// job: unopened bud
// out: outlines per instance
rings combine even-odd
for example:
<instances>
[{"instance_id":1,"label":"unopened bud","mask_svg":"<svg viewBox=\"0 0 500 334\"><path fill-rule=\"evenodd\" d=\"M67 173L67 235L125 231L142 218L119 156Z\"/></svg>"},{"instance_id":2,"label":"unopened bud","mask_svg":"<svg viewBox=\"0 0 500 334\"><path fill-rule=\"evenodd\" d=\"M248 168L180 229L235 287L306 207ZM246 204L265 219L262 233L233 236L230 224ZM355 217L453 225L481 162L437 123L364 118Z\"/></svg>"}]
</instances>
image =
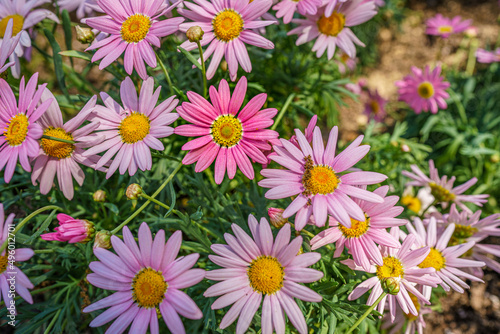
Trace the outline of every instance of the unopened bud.
<instances>
[{"instance_id":1,"label":"unopened bud","mask_svg":"<svg viewBox=\"0 0 500 334\"><path fill-rule=\"evenodd\" d=\"M107 249L111 248L111 242L110 240L111 234L109 231L105 230L101 230L96 233L93 248L102 248Z\"/></svg>"},{"instance_id":2,"label":"unopened bud","mask_svg":"<svg viewBox=\"0 0 500 334\"><path fill-rule=\"evenodd\" d=\"M76 39L83 44L88 44L94 41L95 37L95 35L92 30L93 29L87 28L83 28L79 26L75 26L76 34Z\"/></svg>"},{"instance_id":3,"label":"unopened bud","mask_svg":"<svg viewBox=\"0 0 500 334\"><path fill-rule=\"evenodd\" d=\"M106 199L106 192L102 190L97 190L93 195L93 200L96 202L104 202Z\"/></svg>"},{"instance_id":4,"label":"unopened bud","mask_svg":"<svg viewBox=\"0 0 500 334\"><path fill-rule=\"evenodd\" d=\"M383 280L382 283L383 290L387 293L392 295L396 295L399 293L400 289L400 280L402 280L398 277L390 277Z\"/></svg>"},{"instance_id":5,"label":"unopened bud","mask_svg":"<svg viewBox=\"0 0 500 334\"><path fill-rule=\"evenodd\" d=\"M192 26L187 30L186 35L189 41L192 42L197 42L202 40L203 38L204 32L201 27L197 26Z\"/></svg>"},{"instance_id":6,"label":"unopened bud","mask_svg":"<svg viewBox=\"0 0 500 334\"><path fill-rule=\"evenodd\" d=\"M130 185L129 185L126 191L126 197L130 200L134 200L138 198L138 197L142 192L142 187L139 185L135 183Z\"/></svg>"},{"instance_id":7,"label":"unopened bud","mask_svg":"<svg viewBox=\"0 0 500 334\"><path fill-rule=\"evenodd\" d=\"M220 67L223 72L227 72L228 68L228 65L226 60L222 60L220 64Z\"/></svg>"},{"instance_id":8,"label":"unopened bud","mask_svg":"<svg viewBox=\"0 0 500 334\"><path fill-rule=\"evenodd\" d=\"M496 153L497 154L493 154L490 158L490 161L494 163L496 163L500 162L500 155Z\"/></svg>"},{"instance_id":9,"label":"unopened bud","mask_svg":"<svg viewBox=\"0 0 500 334\"><path fill-rule=\"evenodd\" d=\"M288 221L288 219L287 218L283 218L283 214L284 210L279 208L275 208L271 207L268 211L268 216L269 214L271 224L276 228L280 228L284 226Z\"/></svg>"},{"instance_id":10,"label":"unopened bud","mask_svg":"<svg viewBox=\"0 0 500 334\"><path fill-rule=\"evenodd\" d=\"M405 144L401 145L401 150L404 152L410 152L411 150L409 146Z\"/></svg>"},{"instance_id":11,"label":"unopened bud","mask_svg":"<svg viewBox=\"0 0 500 334\"><path fill-rule=\"evenodd\" d=\"M469 38L473 38L477 37L478 33L478 28L474 26L469 26L464 32L465 36Z\"/></svg>"}]
</instances>

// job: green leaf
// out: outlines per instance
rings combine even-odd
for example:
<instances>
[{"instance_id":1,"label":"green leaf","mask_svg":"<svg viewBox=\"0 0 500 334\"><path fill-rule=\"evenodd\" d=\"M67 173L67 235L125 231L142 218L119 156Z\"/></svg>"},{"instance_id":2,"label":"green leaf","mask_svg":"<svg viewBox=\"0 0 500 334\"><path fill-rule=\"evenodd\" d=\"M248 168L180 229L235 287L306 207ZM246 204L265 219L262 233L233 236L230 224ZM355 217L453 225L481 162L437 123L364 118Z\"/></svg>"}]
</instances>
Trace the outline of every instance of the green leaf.
<instances>
[{"instance_id":1,"label":"green leaf","mask_svg":"<svg viewBox=\"0 0 500 334\"><path fill-rule=\"evenodd\" d=\"M52 48L53 52L53 59L55 72L59 87L66 97L68 101L71 101L66 85L65 80L65 74L63 70L63 63L62 58L60 53L61 49L54 36L49 30L44 28L43 30Z\"/></svg>"},{"instance_id":2,"label":"green leaf","mask_svg":"<svg viewBox=\"0 0 500 334\"><path fill-rule=\"evenodd\" d=\"M62 11L62 23L65 37L65 41L66 47L68 50L72 50L72 33L71 20L68 12L66 9Z\"/></svg>"},{"instance_id":3,"label":"green leaf","mask_svg":"<svg viewBox=\"0 0 500 334\"><path fill-rule=\"evenodd\" d=\"M178 47L179 51L183 53L189 61L199 69L202 70L202 66L198 61L191 53L184 49L180 47Z\"/></svg>"},{"instance_id":4,"label":"green leaf","mask_svg":"<svg viewBox=\"0 0 500 334\"><path fill-rule=\"evenodd\" d=\"M59 52L59 55L63 56L79 58L80 59L86 60L90 62L92 57L91 56L90 54L74 50L66 50L68 51L63 51Z\"/></svg>"}]
</instances>

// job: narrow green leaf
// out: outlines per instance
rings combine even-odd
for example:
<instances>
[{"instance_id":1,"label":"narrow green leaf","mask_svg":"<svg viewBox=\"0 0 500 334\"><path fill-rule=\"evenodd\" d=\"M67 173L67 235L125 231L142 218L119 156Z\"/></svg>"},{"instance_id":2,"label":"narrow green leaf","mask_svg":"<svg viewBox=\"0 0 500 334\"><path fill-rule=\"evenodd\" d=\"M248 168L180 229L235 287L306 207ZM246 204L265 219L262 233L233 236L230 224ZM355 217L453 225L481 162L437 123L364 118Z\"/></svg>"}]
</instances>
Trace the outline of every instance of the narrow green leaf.
<instances>
[{"instance_id":1,"label":"narrow green leaf","mask_svg":"<svg viewBox=\"0 0 500 334\"><path fill-rule=\"evenodd\" d=\"M202 70L202 66L201 65L198 61L191 53L184 49L180 47L177 48L186 56L186 58L189 60L199 69Z\"/></svg>"},{"instance_id":2,"label":"narrow green leaf","mask_svg":"<svg viewBox=\"0 0 500 334\"><path fill-rule=\"evenodd\" d=\"M44 28L43 30L52 48L53 52L53 59L56 77L58 82L59 87L66 97L68 101L71 101L69 95L66 85L65 80L65 74L63 70L63 65L62 56L60 55L61 49L54 36L49 30Z\"/></svg>"},{"instance_id":3,"label":"narrow green leaf","mask_svg":"<svg viewBox=\"0 0 500 334\"><path fill-rule=\"evenodd\" d=\"M64 56L73 57L89 61L90 62L92 57L91 56L90 54L74 50L66 50L68 51L63 51L59 52L59 55Z\"/></svg>"},{"instance_id":4,"label":"narrow green leaf","mask_svg":"<svg viewBox=\"0 0 500 334\"><path fill-rule=\"evenodd\" d=\"M72 33L71 20L68 12L66 9L62 11L62 23L65 37L65 41L66 47L68 50L72 50Z\"/></svg>"}]
</instances>

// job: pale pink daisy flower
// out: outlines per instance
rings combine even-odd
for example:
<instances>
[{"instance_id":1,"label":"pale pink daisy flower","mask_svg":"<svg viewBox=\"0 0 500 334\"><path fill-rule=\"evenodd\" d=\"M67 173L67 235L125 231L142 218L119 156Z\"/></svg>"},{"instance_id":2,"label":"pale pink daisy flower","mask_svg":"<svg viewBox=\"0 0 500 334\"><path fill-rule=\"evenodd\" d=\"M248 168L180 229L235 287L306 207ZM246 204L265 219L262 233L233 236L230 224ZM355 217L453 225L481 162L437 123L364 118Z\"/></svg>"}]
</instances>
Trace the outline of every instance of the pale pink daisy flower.
<instances>
[{"instance_id":1,"label":"pale pink daisy flower","mask_svg":"<svg viewBox=\"0 0 500 334\"><path fill-rule=\"evenodd\" d=\"M475 241L470 241L466 243L448 247L448 244L453 234L455 228L455 224L449 224L447 228L439 234L437 232L437 223L435 217L431 217L426 228L418 217L415 220L407 225L408 232L416 236L413 248L430 247L430 251L426 258L417 266L420 268L435 268L434 275L442 280L440 284L445 291L450 291L450 287L457 292L463 293L465 289L471 288L458 276L478 282L483 282L482 280L459 269L464 268L483 267L486 263L462 258L460 257L475 245ZM431 297L431 286L423 286L423 294L427 299ZM400 236L405 236L402 232Z\"/></svg>"},{"instance_id":2,"label":"pale pink daisy flower","mask_svg":"<svg viewBox=\"0 0 500 334\"><path fill-rule=\"evenodd\" d=\"M105 141L85 151L82 156L87 157L106 151L104 155L100 158L95 167L97 169L105 165L113 158L106 175L108 179L119 167L119 173L123 174L128 170L130 176L134 175L138 168L143 171L151 169L152 165L151 149L163 151L165 146L158 139L170 136L175 131L169 125L177 119L179 115L171 112L179 104L174 95L156 106L160 94L161 86L154 90L154 80L151 76L143 82L139 96L131 79L127 77L121 84L120 93L123 107L115 101L107 94L103 92L100 94L105 106L96 105L91 120L100 123L97 129L99 135L105 136Z\"/></svg>"},{"instance_id":3,"label":"pale pink daisy flower","mask_svg":"<svg viewBox=\"0 0 500 334\"><path fill-rule=\"evenodd\" d=\"M111 307L100 314L90 323L90 327L100 327L114 320L105 333L123 333L132 322L129 333L146 333L149 327L151 334L159 333L158 310L167 326L172 333L185 333L184 326L179 315L189 319L200 319L204 315L195 303L186 293L180 290L198 284L205 276L205 269L191 269L197 262L199 254L195 253L177 258L182 242L182 231L175 231L165 244L165 230L159 230L154 239L148 226L145 222L140 225L138 236L139 247L127 226L123 227L123 241L115 235L111 236L111 242L116 254L103 248L94 248L94 254L100 261L91 262L89 266L93 273L87 275L87 280L93 285L101 289L117 291L113 294L86 307L83 312L87 313L107 307Z\"/></svg>"},{"instance_id":4,"label":"pale pink daisy flower","mask_svg":"<svg viewBox=\"0 0 500 334\"><path fill-rule=\"evenodd\" d=\"M416 332L419 334L423 334L426 324L424 319L424 315L432 313L432 309L421 304L419 300L412 294L410 293L410 297L414 304L418 312L418 316L414 316L413 314L408 314L404 313L400 306L396 306L396 314L394 319L391 319L390 314L384 314L383 321L381 328L388 330L388 334L415 334ZM405 325L406 325L404 332L402 330Z\"/></svg>"},{"instance_id":5,"label":"pale pink daisy flower","mask_svg":"<svg viewBox=\"0 0 500 334\"><path fill-rule=\"evenodd\" d=\"M316 39L312 50L318 58L322 56L326 50L328 59L333 57L337 46L352 58L356 58L356 49L355 45L366 46L355 36L350 27L364 23L370 19L377 13L374 2L363 3L363 0L350 0L344 4L338 5L329 16L325 11L325 7L320 8L315 15L305 15L306 19L295 19L291 21L300 26L288 32L288 35L299 35L295 45L300 45Z\"/></svg>"},{"instance_id":6,"label":"pale pink daisy flower","mask_svg":"<svg viewBox=\"0 0 500 334\"><path fill-rule=\"evenodd\" d=\"M338 3L339 5L349 0L323 0L323 1L322 5L325 6L325 15L328 17L330 17Z\"/></svg>"},{"instance_id":7,"label":"pale pink daisy flower","mask_svg":"<svg viewBox=\"0 0 500 334\"><path fill-rule=\"evenodd\" d=\"M0 42L0 78L5 78L6 73L2 73L15 64L14 60L6 63L9 58L14 51L18 44L21 36L21 34L16 34L18 35L12 38L14 20L10 19L7 24L5 32L3 38Z\"/></svg>"},{"instance_id":8,"label":"pale pink daisy flower","mask_svg":"<svg viewBox=\"0 0 500 334\"><path fill-rule=\"evenodd\" d=\"M489 63L500 62L500 47L495 50L489 51L482 49L481 48L477 49L476 54L477 61L480 63Z\"/></svg>"},{"instance_id":9,"label":"pale pink daisy flower","mask_svg":"<svg viewBox=\"0 0 500 334\"><path fill-rule=\"evenodd\" d=\"M351 72L355 70L358 60L358 58L353 58L349 57L349 55L341 50L338 54L336 59L334 60L338 67L340 73L342 74L346 74L347 72Z\"/></svg>"},{"instance_id":10,"label":"pale pink daisy flower","mask_svg":"<svg viewBox=\"0 0 500 334\"><path fill-rule=\"evenodd\" d=\"M293 17L295 12L298 11L302 15L316 15L318 7L322 6L322 0L281 0L272 8L277 11L276 16L278 18L283 18L283 22L286 24L290 23Z\"/></svg>"},{"instance_id":11,"label":"pale pink daisy flower","mask_svg":"<svg viewBox=\"0 0 500 334\"><path fill-rule=\"evenodd\" d=\"M262 93L253 98L240 110L247 91L247 79L243 76L237 84L231 97L229 86L226 80L221 80L218 91L213 85L209 90L211 103L199 95L193 92L187 92L188 102L184 102L177 110L181 117L192 124L176 126L175 133L185 137L200 136L182 146L182 150L189 150L182 162L187 165L197 162L194 172L200 172L206 169L215 161L215 183L220 184L224 178L227 169L228 178L233 180L238 166L244 175L250 179L254 179L254 170L249 158L261 164L267 163L267 158L262 152L271 148L268 142L278 137L278 132L266 128L274 123L273 118L278 110L274 108L261 109L266 101L268 94Z\"/></svg>"},{"instance_id":12,"label":"pale pink daisy flower","mask_svg":"<svg viewBox=\"0 0 500 334\"><path fill-rule=\"evenodd\" d=\"M459 33L464 31L471 25L472 21L471 19L462 21L461 16L456 16L452 19L444 17L439 13L434 17L428 19L426 23L427 25L426 34L431 35L440 36L444 38L448 38L451 34L455 33Z\"/></svg>"},{"instance_id":13,"label":"pale pink daisy flower","mask_svg":"<svg viewBox=\"0 0 500 334\"><path fill-rule=\"evenodd\" d=\"M213 0L211 2L202 0L193 0L196 4L188 2L183 2L187 9L179 9L178 13L195 22L184 23L180 25L180 30L185 33L191 26L200 26L205 33L200 43L204 46L210 44L204 52L204 60L213 55L212 59L206 73L208 80L213 77L223 57L227 61L230 77L232 81L236 80L238 67L241 66L245 72L251 72L252 66L245 44L253 45L265 49L273 49L275 44L253 31L275 23L275 20L261 20L261 16L268 12L272 4L272 0L241 0L235 1ZM180 46L188 51L198 48L196 43L186 41Z\"/></svg>"},{"instance_id":14,"label":"pale pink daisy flower","mask_svg":"<svg viewBox=\"0 0 500 334\"><path fill-rule=\"evenodd\" d=\"M443 109L447 109L447 104L445 100L450 96L445 90L451 85L441 76L441 67L437 66L431 71L428 65L424 71L416 67L412 66L412 74L408 75L402 80L396 82L395 84L398 88L399 100L404 101L409 104L412 109L418 114L423 111L427 112L430 111L434 114L438 112L438 108Z\"/></svg>"},{"instance_id":15,"label":"pale pink daisy flower","mask_svg":"<svg viewBox=\"0 0 500 334\"><path fill-rule=\"evenodd\" d=\"M99 157L97 156L83 157L84 149L99 144L105 138L92 133L100 125L97 123L92 123L80 128L95 107L97 96L92 97L78 114L69 121L64 124L61 111L56 99L48 89L45 89L40 101L43 102L50 99L52 102L48 109L40 118L37 122L42 128L44 135L77 142L74 144L66 143L45 138L41 139L41 143L39 153L34 159L34 163L33 172L31 178L33 185L40 183L40 192L45 195L52 189L54 179L57 173L59 187L66 198L70 200L74 197L73 178L81 187L85 178L84 172L78 164L94 167Z\"/></svg>"},{"instance_id":16,"label":"pale pink daisy flower","mask_svg":"<svg viewBox=\"0 0 500 334\"><path fill-rule=\"evenodd\" d=\"M14 51L10 56L10 61L15 63L11 68L12 75L16 78L19 78L21 73L19 57L26 56L27 48L31 48L31 38L27 31L46 18L59 23L59 20L55 14L46 9L34 9L34 8L49 2L51 0L2 0L0 4L0 39L3 39L6 32L7 23L12 19L13 21L13 27L12 36L16 36L20 33L20 39Z\"/></svg>"},{"instance_id":17,"label":"pale pink daisy flower","mask_svg":"<svg viewBox=\"0 0 500 334\"><path fill-rule=\"evenodd\" d=\"M16 265L12 264L29 260L34 254L34 250L27 248L15 248L14 250L6 249L0 255L0 303L3 297L4 307L14 307L14 314L18 301L13 299L17 294L30 304L33 304L33 299L28 289L33 289L33 285L28 278ZM14 230L14 221L15 214L10 214L5 220L3 204L0 203L0 246L9 238L9 233L11 234ZM11 290L12 281L15 281L14 287L15 293ZM13 239L11 235L9 239Z\"/></svg>"},{"instance_id":18,"label":"pale pink daisy flower","mask_svg":"<svg viewBox=\"0 0 500 334\"><path fill-rule=\"evenodd\" d=\"M364 107L364 112L369 118L373 119L378 122L382 122L387 114L385 107L388 101L381 96L378 92L378 90L372 91L368 89L366 96L366 100L364 104L365 108Z\"/></svg>"},{"instance_id":19,"label":"pale pink daisy flower","mask_svg":"<svg viewBox=\"0 0 500 334\"><path fill-rule=\"evenodd\" d=\"M0 79L0 129L4 129L0 139L0 155L2 158L0 161L0 172L5 166L4 178L5 182L9 183L14 173L18 159L23 169L31 173L31 169L29 158L34 157L38 155L40 146L37 140L42 136L43 132L42 128L36 122L47 109L52 101L49 99L38 105L42 94L45 89L46 84L41 85L37 90L38 73L35 73L30 79L26 85L24 77L21 79L19 89L19 104L16 100L14 93L6 81Z\"/></svg>"},{"instance_id":20,"label":"pale pink daisy flower","mask_svg":"<svg viewBox=\"0 0 500 334\"><path fill-rule=\"evenodd\" d=\"M399 241L386 231L386 228L404 225L408 222L403 219L394 218L403 212L403 207L395 206L399 199L398 196L386 196L390 186L382 186L372 192L382 197L385 202L377 204L357 199L353 200L363 211L365 216L365 220L359 221L351 218L351 227L347 228L330 217L329 226L331 227L321 232L311 240L311 249L314 250L331 243L336 243L335 248L334 257L340 257L345 247L348 249L356 264L362 267L366 271L370 270L371 265L371 261L380 266L384 265L380 251L377 247L376 243L389 247L396 248L400 246Z\"/></svg>"},{"instance_id":21,"label":"pale pink daisy flower","mask_svg":"<svg viewBox=\"0 0 500 334\"><path fill-rule=\"evenodd\" d=\"M315 224L320 227L325 225L328 214L347 228L351 228L351 218L363 222L365 218L363 211L351 197L360 199L375 203L383 203L383 197L358 187L364 185L375 184L383 181L388 177L380 173L360 171L344 173L368 153L370 146L366 145L359 146L364 136L360 136L355 140L340 154L336 155L338 130L336 126L331 130L326 148L319 127L315 128L313 134L312 147L300 130L295 129L299 148L290 141L281 138L282 146L273 146L277 155L271 157L271 159L287 169L264 169L260 172L266 179L260 181L259 186L266 188L271 188L264 196L269 199L279 199L296 196L292 203L286 208L283 217L288 218L295 214L295 229L299 231L306 225L313 213Z\"/></svg>"},{"instance_id":22,"label":"pale pink daisy flower","mask_svg":"<svg viewBox=\"0 0 500 334\"><path fill-rule=\"evenodd\" d=\"M440 202L443 208L447 207L449 204L454 203L464 211L471 212L471 211L463 202L469 202L479 206L486 202L489 195L485 194L475 195L464 195L463 193L477 182L477 178L473 177L468 181L458 186L453 187L455 180L454 176L449 179L446 175L440 178L437 169L434 164L433 160L429 160L429 176L425 175L416 165L411 165L412 172L406 171L402 172L403 175L408 177L413 180L406 184L407 186L430 187L432 195L439 204Z\"/></svg>"},{"instance_id":23,"label":"pale pink daisy flower","mask_svg":"<svg viewBox=\"0 0 500 334\"><path fill-rule=\"evenodd\" d=\"M54 229L56 232L42 234L41 237L43 240L50 241L58 241L72 243L85 243L93 239L95 233L94 224L86 220L80 219L76 219L68 215L64 214L58 214L57 217L59 224L59 226Z\"/></svg>"},{"instance_id":24,"label":"pale pink daisy flower","mask_svg":"<svg viewBox=\"0 0 500 334\"><path fill-rule=\"evenodd\" d=\"M148 76L144 61L152 68L157 67L157 59L152 46L161 47L160 39L177 31L184 19L179 17L162 20L158 19L172 9L162 0L139 0L130 2L126 0L96 0L99 6L106 15L84 19L85 23L91 27L108 34L108 37L90 46L86 51L100 49L92 56L92 62L102 59L99 65L99 69L104 69L120 57L124 52L124 69L130 76L134 68L143 80L147 80Z\"/></svg>"},{"instance_id":25,"label":"pale pink daisy flower","mask_svg":"<svg viewBox=\"0 0 500 334\"><path fill-rule=\"evenodd\" d=\"M78 19L82 19L84 17L93 14L93 9L89 5L97 5L97 0L57 0L57 4L61 11L66 10L70 12L76 11L76 15Z\"/></svg>"},{"instance_id":26,"label":"pale pink daisy flower","mask_svg":"<svg viewBox=\"0 0 500 334\"><path fill-rule=\"evenodd\" d=\"M359 284L348 297L348 300L356 300L372 288L372 291L367 301L367 305L372 305L380 296L384 291L384 287L390 279L393 286L390 288L398 292L395 294L389 294L383 298L376 308L380 313L383 313L387 299L391 318L394 319L396 314L396 302L406 314L412 314L418 317L418 312L416 307L409 294L413 294L420 301L425 304L431 304L415 286L416 284L429 285L435 288L442 280L430 275L435 272L434 268L418 268L417 266L426 258L430 251L430 247L425 247L414 250L411 250L416 237L410 234L404 241L400 248L393 248L380 246L383 259L383 265L379 266L373 265L368 272L372 273L376 273L376 275ZM340 261L354 270L364 270L355 264L354 260L348 260ZM400 232L398 227L391 228L391 233L394 238L398 238Z\"/></svg>"},{"instance_id":27,"label":"pale pink daisy flower","mask_svg":"<svg viewBox=\"0 0 500 334\"><path fill-rule=\"evenodd\" d=\"M220 323L219 327L223 329L227 327L239 317L236 329L237 334L245 333L262 301L261 326L263 334L280 333L285 333L285 314L300 334L307 334L308 331L304 316L294 299L295 298L308 302L320 302L323 298L314 291L297 283L311 283L323 278L323 272L308 267L319 261L322 256L318 253L306 253L298 255L302 242L302 237L297 237L290 242L291 230L289 223L283 226L274 241L270 226L266 219L262 218L259 224L254 216L250 215L248 221L253 238L248 235L243 229L236 224L232 224L233 235L226 232L224 236L228 245L215 244L210 247L218 255L209 255L210 260L223 268L207 272L206 278L211 280L222 281L208 288L204 294L205 297L221 296L212 304L211 309L220 309L233 304Z\"/></svg>"}]
</instances>

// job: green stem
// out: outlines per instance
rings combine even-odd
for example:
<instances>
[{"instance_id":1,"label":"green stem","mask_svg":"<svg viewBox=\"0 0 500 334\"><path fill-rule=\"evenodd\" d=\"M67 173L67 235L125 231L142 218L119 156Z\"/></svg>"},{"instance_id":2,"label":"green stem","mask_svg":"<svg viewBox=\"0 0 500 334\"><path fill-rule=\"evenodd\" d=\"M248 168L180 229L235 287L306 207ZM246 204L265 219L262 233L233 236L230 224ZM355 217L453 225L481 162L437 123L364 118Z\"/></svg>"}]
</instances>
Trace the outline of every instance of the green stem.
<instances>
[{"instance_id":1,"label":"green stem","mask_svg":"<svg viewBox=\"0 0 500 334\"><path fill-rule=\"evenodd\" d=\"M157 152L152 152L152 155L153 157L164 158L179 162L180 162L183 160L176 157L169 155Z\"/></svg>"},{"instance_id":2,"label":"green stem","mask_svg":"<svg viewBox=\"0 0 500 334\"><path fill-rule=\"evenodd\" d=\"M68 140L56 137L46 135L42 135L42 138L52 140L61 142L71 144L76 144L76 142L72 140Z\"/></svg>"},{"instance_id":3,"label":"green stem","mask_svg":"<svg viewBox=\"0 0 500 334\"><path fill-rule=\"evenodd\" d=\"M427 211L433 206L437 205L439 202L436 200L434 200L430 205L426 207L424 211L423 211L421 215L419 215L419 218L424 219L424 216Z\"/></svg>"},{"instance_id":4,"label":"green stem","mask_svg":"<svg viewBox=\"0 0 500 334\"><path fill-rule=\"evenodd\" d=\"M472 38L470 42L470 47L467 64L466 67L466 72L469 76L473 76L474 69L476 62L476 52L478 48L479 44L478 40L476 38Z\"/></svg>"},{"instance_id":5,"label":"green stem","mask_svg":"<svg viewBox=\"0 0 500 334\"><path fill-rule=\"evenodd\" d=\"M446 90L449 92L450 96L454 102L456 104L459 115L464 125L468 125L468 122L465 109L457 94L451 89Z\"/></svg>"},{"instance_id":6,"label":"green stem","mask_svg":"<svg viewBox=\"0 0 500 334\"><path fill-rule=\"evenodd\" d=\"M386 292L383 292L379 297L367 310L356 322L346 333L347 334L349 334L353 332L359 325L375 308L387 294Z\"/></svg>"},{"instance_id":7,"label":"green stem","mask_svg":"<svg viewBox=\"0 0 500 334\"><path fill-rule=\"evenodd\" d=\"M49 334L56 321L58 317L62 310L62 308L58 310L52 320L49 324L45 331L44 330L44 334Z\"/></svg>"},{"instance_id":8,"label":"green stem","mask_svg":"<svg viewBox=\"0 0 500 334\"><path fill-rule=\"evenodd\" d=\"M143 192L139 196L144 198L164 208L168 210L170 210L170 207L162 202L148 195Z\"/></svg>"},{"instance_id":9,"label":"green stem","mask_svg":"<svg viewBox=\"0 0 500 334\"><path fill-rule=\"evenodd\" d=\"M206 98L207 98L207 83L206 72L206 68L204 60L202 47L200 41L196 41L196 42L198 46L202 68L203 84L203 97Z\"/></svg>"},{"instance_id":10,"label":"green stem","mask_svg":"<svg viewBox=\"0 0 500 334\"><path fill-rule=\"evenodd\" d=\"M164 64L158 54L157 52L156 54L159 64L163 71L165 75L167 82L168 82L171 95L174 95L173 85L171 79L167 70Z\"/></svg>"},{"instance_id":11,"label":"green stem","mask_svg":"<svg viewBox=\"0 0 500 334\"><path fill-rule=\"evenodd\" d=\"M151 203L151 199L148 199L145 203L130 216L121 224L113 230L111 231L111 235L113 235L117 233L118 232L133 219ZM179 163L172 173L169 176L150 198L154 199L163 189L173 178L182 167L184 165L181 163Z\"/></svg>"},{"instance_id":12,"label":"green stem","mask_svg":"<svg viewBox=\"0 0 500 334\"><path fill-rule=\"evenodd\" d=\"M285 103L283 107L279 113L274 123L271 128L271 130L275 130L279 123L283 117L285 113L292 101L295 96L295 93L291 93L293 94L290 94Z\"/></svg>"},{"instance_id":13,"label":"green stem","mask_svg":"<svg viewBox=\"0 0 500 334\"><path fill-rule=\"evenodd\" d=\"M49 206L43 207L35 211L23 219L16 227L12 233L8 233L14 235L20 230L21 230L24 225L31 219L42 212L48 210L63 210L60 207L51 205L52 206ZM0 248L0 254L5 250L8 244L8 237L4 242Z\"/></svg>"}]
</instances>

